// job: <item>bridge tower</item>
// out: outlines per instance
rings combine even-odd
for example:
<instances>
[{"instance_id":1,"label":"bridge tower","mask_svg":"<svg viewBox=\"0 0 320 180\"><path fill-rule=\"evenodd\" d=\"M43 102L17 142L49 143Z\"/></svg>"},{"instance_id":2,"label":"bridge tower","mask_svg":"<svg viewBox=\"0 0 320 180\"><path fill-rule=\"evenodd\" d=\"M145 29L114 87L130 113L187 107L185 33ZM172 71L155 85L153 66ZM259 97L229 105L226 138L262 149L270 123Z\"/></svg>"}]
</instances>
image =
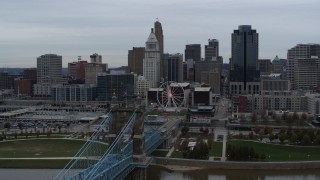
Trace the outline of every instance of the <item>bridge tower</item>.
<instances>
[{"instance_id":1,"label":"bridge tower","mask_svg":"<svg viewBox=\"0 0 320 180\"><path fill-rule=\"evenodd\" d=\"M133 146L133 159L134 163L138 164L142 164L134 169L125 179L136 180L145 180L146 178L146 167L143 166L144 162L148 161L148 159L144 151L144 119L145 113L142 109L138 109L137 111L136 109L136 120L132 130ZM114 119L114 121L112 129L115 130L112 132L114 139L123 126L132 114L134 110L129 108L117 108L112 111L112 115Z\"/></svg>"}]
</instances>

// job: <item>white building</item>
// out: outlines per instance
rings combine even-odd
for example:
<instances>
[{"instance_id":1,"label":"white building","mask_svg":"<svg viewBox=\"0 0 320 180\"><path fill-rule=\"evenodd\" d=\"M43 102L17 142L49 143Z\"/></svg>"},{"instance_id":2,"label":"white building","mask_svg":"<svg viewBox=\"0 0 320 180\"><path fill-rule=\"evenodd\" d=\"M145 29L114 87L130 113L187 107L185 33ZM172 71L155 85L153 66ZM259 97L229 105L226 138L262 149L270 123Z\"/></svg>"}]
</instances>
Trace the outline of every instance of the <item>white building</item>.
<instances>
[{"instance_id":1,"label":"white building","mask_svg":"<svg viewBox=\"0 0 320 180\"><path fill-rule=\"evenodd\" d=\"M150 87L149 80L148 82L144 76L138 76L137 78L136 85L135 94L141 97L145 97L147 93L147 92Z\"/></svg>"},{"instance_id":2,"label":"white building","mask_svg":"<svg viewBox=\"0 0 320 180\"><path fill-rule=\"evenodd\" d=\"M145 53L145 57L143 60L143 76L149 81L150 85L150 87L155 88L157 87L158 82L160 82L160 53L159 44L152 27L151 32L146 42Z\"/></svg>"},{"instance_id":3,"label":"white building","mask_svg":"<svg viewBox=\"0 0 320 180\"><path fill-rule=\"evenodd\" d=\"M320 114L320 94L308 94L310 93L306 94L308 106L308 112L311 114Z\"/></svg>"}]
</instances>

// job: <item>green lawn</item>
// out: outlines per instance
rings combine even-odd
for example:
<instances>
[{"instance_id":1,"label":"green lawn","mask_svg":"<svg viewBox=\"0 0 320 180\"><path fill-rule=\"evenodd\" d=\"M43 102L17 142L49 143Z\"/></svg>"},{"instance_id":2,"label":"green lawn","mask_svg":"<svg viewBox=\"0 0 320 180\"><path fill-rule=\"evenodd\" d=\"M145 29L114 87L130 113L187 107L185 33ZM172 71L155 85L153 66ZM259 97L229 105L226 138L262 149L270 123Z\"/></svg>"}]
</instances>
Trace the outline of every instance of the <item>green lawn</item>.
<instances>
[{"instance_id":1,"label":"green lawn","mask_svg":"<svg viewBox=\"0 0 320 180\"><path fill-rule=\"evenodd\" d=\"M236 140L227 142L233 145L239 145L244 146L253 147L256 152L261 154L265 154L267 158L266 157L266 161L303 161L316 160L320 160L320 147L301 147L293 146L281 145L277 145L267 144L249 141L244 141Z\"/></svg>"},{"instance_id":2,"label":"green lawn","mask_svg":"<svg viewBox=\"0 0 320 180\"><path fill-rule=\"evenodd\" d=\"M220 157L222 156L222 149L223 143L221 142L215 142L213 143L213 147L209 152L209 156Z\"/></svg>"},{"instance_id":3,"label":"green lawn","mask_svg":"<svg viewBox=\"0 0 320 180\"><path fill-rule=\"evenodd\" d=\"M21 140L5 142L0 142L0 158L13 158L34 157L72 157L75 155L85 142L85 141L74 140L56 139L36 139L34 140Z\"/></svg>"},{"instance_id":4,"label":"green lawn","mask_svg":"<svg viewBox=\"0 0 320 180\"><path fill-rule=\"evenodd\" d=\"M180 151L175 151L171 154L171 158L183 158L183 153Z\"/></svg>"},{"instance_id":5,"label":"green lawn","mask_svg":"<svg viewBox=\"0 0 320 180\"><path fill-rule=\"evenodd\" d=\"M49 169L61 169L71 160L40 160L36 159L38 160L0 160L0 168L23 168L36 169L40 169L44 168Z\"/></svg>"},{"instance_id":6,"label":"green lawn","mask_svg":"<svg viewBox=\"0 0 320 180\"><path fill-rule=\"evenodd\" d=\"M160 157L165 157L167 155L168 151L164 151L156 150L154 151L153 151L151 155L153 156Z\"/></svg>"}]
</instances>

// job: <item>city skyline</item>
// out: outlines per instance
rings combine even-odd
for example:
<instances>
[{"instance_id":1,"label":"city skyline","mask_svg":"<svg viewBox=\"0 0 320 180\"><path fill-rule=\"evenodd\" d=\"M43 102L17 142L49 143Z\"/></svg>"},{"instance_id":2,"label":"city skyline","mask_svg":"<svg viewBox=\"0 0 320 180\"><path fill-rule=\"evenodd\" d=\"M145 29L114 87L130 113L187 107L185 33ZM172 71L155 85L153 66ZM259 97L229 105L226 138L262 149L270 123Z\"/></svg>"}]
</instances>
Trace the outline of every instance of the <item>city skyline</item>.
<instances>
[{"instance_id":1,"label":"city skyline","mask_svg":"<svg viewBox=\"0 0 320 180\"><path fill-rule=\"evenodd\" d=\"M143 47L150 30L157 18L162 25L164 38L164 53L184 53L185 44L201 44L202 56L204 58L204 46L210 38L219 40L220 55L224 58L224 63L228 63L231 56L231 32L240 25L250 25L259 32L259 59L272 59L277 55L281 58L286 58L287 50L297 44L304 43L320 43L315 41L320 38L320 34L316 32L319 26L317 22L319 2L314 0L304 1L278 1L258 2L251 0L246 0L241 2L227 1L203 1L199 2L187 1L168 1L154 2L144 1L132 2L128 1L114 2L107 2L98 0L89 2L82 0L76 2L70 1L44 1L40 3L34 0L22 1L0 1L0 21L2 25L0 29L0 57L1 67L36 67L36 57L49 53L61 55L63 59L63 67L67 67L68 62L77 61L78 56L82 56L82 59L89 61L92 53L102 54L103 63L108 63L110 67L127 66L127 51L133 47Z\"/></svg>"}]
</instances>

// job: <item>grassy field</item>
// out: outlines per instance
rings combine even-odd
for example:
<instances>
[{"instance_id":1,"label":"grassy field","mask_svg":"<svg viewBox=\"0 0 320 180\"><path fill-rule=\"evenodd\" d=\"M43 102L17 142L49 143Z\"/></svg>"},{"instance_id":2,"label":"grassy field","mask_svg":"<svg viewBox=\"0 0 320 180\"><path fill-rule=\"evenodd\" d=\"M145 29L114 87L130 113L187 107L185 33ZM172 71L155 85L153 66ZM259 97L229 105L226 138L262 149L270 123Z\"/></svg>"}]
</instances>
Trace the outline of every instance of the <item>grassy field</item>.
<instances>
[{"instance_id":1,"label":"grassy field","mask_svg":"<svg viewBox=\"0 0 320 180\"><path fill-rule=\"evenodd\" d=\"M183 158L183 153L180 151L175 151L171 154L171 158Z\"/></svg>"},{"instance_id":2,"label":"grassy field","mask_svg":"<svg viewBox=\"0 0 320 180\"><path fill-rule=\"evenodd\" d=\"M23 140L4 142L0 142L0 158L13 158L44 157L73 157L76 153L82 146L86 141L73 140L57 139L35 139L33 140Z\"/></svg>"},{"instance_id":3,"label":"grassy field","mask_svg":"<svg viewBox=\"0 0 320 180\"><path fill-rule=\"evenodd\" d=\"M235 145L253 147L256 152L261 154L265 154L267 158L266 157L266 161L303 161L320 160L320 147L299 147L295 146L277 145L267 144L249 141L229 141L228 143Z\"/></svg>"},{"instance_id":4,"label":"grassy field","mask_svg":"<svg viewBox=\"0 0 320 180\"><path fill-rule=\"evenodd\" d=\"M221 142L214 142L213 147L209 152L209 156L220 157L222 156L222 149L223 143Z\"/></svg>"},{"instance_id":5,"label":"grassy field","mask_svg":"<svg viewBox=\"0 0 320 180\"><path fill-rule=\"evenodd\" d=\"M38 160L0 160L0 168L21 168L36 169L40 169L44 168L49 169L61 169L71 160L40 160L36 159Z\"/></svg>"},{"instance_id":6,"label":"grassy field","mask_svg":"<svg viewBox=\"0 0 320 180\"><path fill-rule=\"evenodd\" d=\"M156 150L152 152L151 156L161 157L165 157L167 155L168 151L164 151Z\"/></svg>"}]
</instances>

